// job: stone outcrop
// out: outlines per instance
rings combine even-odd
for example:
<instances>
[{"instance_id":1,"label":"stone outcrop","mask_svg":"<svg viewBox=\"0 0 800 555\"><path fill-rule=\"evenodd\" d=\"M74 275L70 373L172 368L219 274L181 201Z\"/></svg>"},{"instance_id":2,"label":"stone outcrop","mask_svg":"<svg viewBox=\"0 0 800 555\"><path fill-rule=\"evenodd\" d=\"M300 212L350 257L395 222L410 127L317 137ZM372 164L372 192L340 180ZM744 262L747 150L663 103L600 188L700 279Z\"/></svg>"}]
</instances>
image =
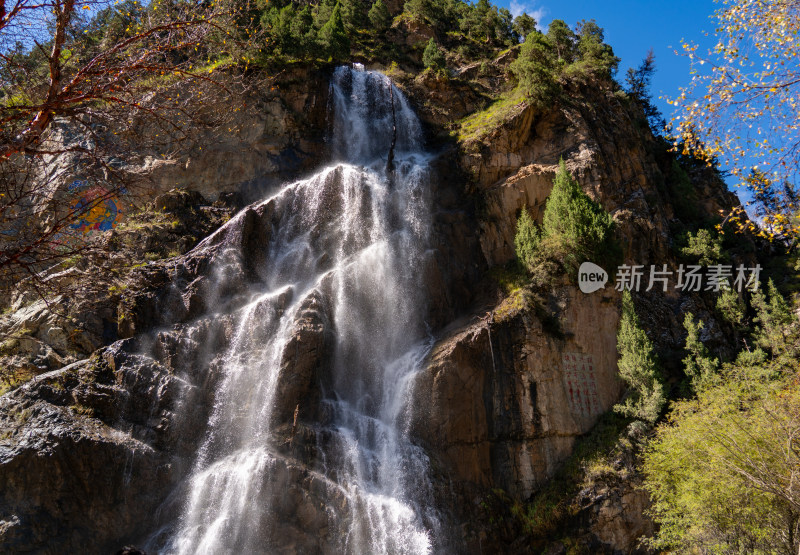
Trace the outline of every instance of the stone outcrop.
<instances>
[{"instance_id":1,"label":"stone outcrop","mask_svg":"<svg viewBox=\"0 0 800 555\"><path fill-rule=\"evenodd\" d=\"M161 389L160 403L162 408L173 400L168 393L176 384L155 366L129 367L126 374L114 374L103 361L86 361L42 375L0 400L0 428L4 431L0 443L0 490L2 497L0 508L0 542L6 552L62 553L66 551L105 550L119 548L125 537L136 536L144 530L161 497L159 490L171 484L171 468L153 440L163 437L158 406L130 402L137 396L136 385L145 381Z\"/></svg>"},{"instance_id":2,"label":"stone outcrop","mask_svg":"<svg viewBox=\"0 0 800 555\"><path fill-rule=\"evenodd\" d=\"M592 91L577 89L572 104L556 109L543 109L524 104L509 119L487 134L464 145L461 163L471 175L484 195L485 213L481 220L481 242L484 254L490 264L502 264L514 257L513 241L517 213L525 206L540 223L557 164L562 157L585 191L613 215L619 227L627 258L640 264L669 259L670 223L677 217L673 205L676 193L671 182L676 179L664 161L658 159L657 139L641 125L641 116L636 107L622 102L610 91ZM712 216L739 202L719 178L710 174L702 174L693 186L703 213Z\"/></svg>"},{"instance_id":3,"label":"stone outcrop","mask_svg":"<svg viewBox=\"0 0 800 555\"><path fill-rule=\"evenodd\" d=\"M20 379L60 368L83 358L120 337L130 337L131 320L125 320L125 310L119 310L121 296L129 290L143 290L153 285L148 281L139 282L137 278L150 277L149 270L164 265L166 260L187 252L203 238L224 223L242 203L234 194L223 195L223 199L212 204L196 191L172 190L158 196L143 210L115 229L93 239L81 255L62 263L62 270L50 274L44 284L28 279L17 285L7 310L0 318L0 365L4 379ZM50 299L44 300L37 296L41 287L55 292Z\"/></svg>"},{"instance_id":4,"label":"stone outcrop","mask_svg":"<svg viewBox=\"0 0 800 555\"><path fill-rule=\"evenodd\" d=\"M617 328L619 296L613 292L608 295L586 296L571 288L563 288L554 295L558 330L550 329L521 305L501 316L489 313L486 318L455 329L435 345L425 374L417 380L415 398L424 409L418 412L415 433L450 471L454 480L477 487L503 490L517 499L526 499L551 477L561 461L571 452L575 438L589 431L599 416L617 402L622 390L616 371L616 333L603 333Z\"/></svg>"},{"instance_id":5,"label":"stone outcrop","mask_svg":"<svg viewBox=\"0 0 800 555\"><path fill-rule=\"evenodd\" d=\"M132 173L142 175L147 188L158 194L177 187L191 189L212 200L216 200L220 193L237 190L252 202L282 182L307 172L318 165L320 159L326 156L324 139L327 131L328 77L326 72L302 69L284 71L249 92L246 97L226 106L215 106L209 109L226 111L231 115L225 125L228 129L192 130L199 135L192 138L192 143L198 145L182 155L165 160L154 157L147 159L142 167L128 168Z\"/></svg>"}]
</instances>

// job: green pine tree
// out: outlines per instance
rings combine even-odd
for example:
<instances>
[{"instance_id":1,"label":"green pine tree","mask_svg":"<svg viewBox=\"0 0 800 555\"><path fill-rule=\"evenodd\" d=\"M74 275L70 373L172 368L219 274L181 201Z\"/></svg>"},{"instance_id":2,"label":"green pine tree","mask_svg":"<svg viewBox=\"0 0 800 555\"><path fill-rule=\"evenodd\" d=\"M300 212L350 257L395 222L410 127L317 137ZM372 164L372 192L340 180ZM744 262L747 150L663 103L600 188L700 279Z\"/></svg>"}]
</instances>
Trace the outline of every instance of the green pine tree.
<instances>
[{"instance_id":1,"label":"green pine tree","mask_svg":"<svg viewBox=\"0 0 800 555\"><path fill-rule=\"evenodd\" d=\"M712 378L716 373L719 368L719 360L711 357L705 346L700 339L700 331L705 326L702 321L695 322L694 317L692 313L687 313L684 322L684 326L687 331L687 336L685 344L685 348L687 355L683 360L686 375L691 379L692 387L695 391L698 391L710 383Z\"/></svg>"},{"instance_id":2,"label":"green pine tree","mask_svg":"<svg viewBox=\"0 0 800 555\"><path fill-rule=\"evenodd\" d=\"M365 27L367 22L367 11L365 6L362 2L362 0L339 0L343 22L348 30L356 30Z\"/></svg>"},{"instance_id":3,"label":"green pine tree","mask_svg":"<svg viewBox=\"0 0 800 555\"><path fill-rule=\"evenodd\" d=\"M519 39L513 29L513 16L507 8L500 8L493 17L495 21L494 37L498 43L509 47L519 42Z\"/></svg>"},{"instance_id":4,"label":"green pine tree","mask_svg":"<svg viewBox=\"0 0 800 555\"><path fill-rule=\"evenodd\" d=\"M618 248L614 236L614 221L610 214L583 192L576 180L570 175L562 158L556 174L552 191L548 198L543 218L543 227L546 235L560 237L562 243L573 256L576 265L586 260L592 260L599 264L615 261L618 254Z\"/></svg>"},{"instance_id":5,"label":"green pine tree","mask_svg":"<svg viewBox=\"0 0 800 555\"><path fill-rule=\"evenodd\" d=\"M556 65L554 48L546 36L535 30L528 34L526 39L521 48L519 56L511 65L511 70L517 79L520 87L535 104L544 105L551 101L559 95L560 86L557 80L558 72Z\"/></svg>"},{"instance_id":6,"label":"green pine tree","mask_svg":"<svg viewBox=\"0 0 800 555\"><path fill-rule=\"evenodd\" d=\"M768 299L760 289L753 294L751 303L756 312L754 320L758 325L754 333L754 338L759 346L776 356L785 353L790 353L795 349L797 330L797 320L789 305L777 289L771 278L767 285Z\"/></svg>"},{"instance_id":7,"label":"green pine tree","mask_svg":"<svg viewBox=\"0 0 800 555\"><path fill-rule=\"evenodd\" d=\"M310 8L307 4L296 15L292 21L291 26L291 34L293 46L291 52L302 57L306 57L314 44L315 40L313 25L313 16Z\"/></svg>"},{"instance_id":8,"label":"green pine tree","mask_svg":"<svg viewBox=\"0 0 800 555\"><path fill-rule=\"evenodd\" d=\"M330 19L335 7L337 4L336 0L322 0L314 7L313 14L314 28L319 31Z\"/></svg>"},{"instance_id":9,"label":"green pine tree","mask_svg":"<svg viewBox=\"0 0 800 555\"><path fill-rule=\"evenodd\" d=\"M446 61L444 55L441 50L435 42L433 38L430 38L423 53L423 63L426 68L431 68L435 70L444 69L446 64Z\"/></svg>"},{"instance_id":10,"label":"green pine tree","mask_svg":"<svg viewBox=\"0 0 800 555\"><path fill-rule=\"evenodd\" d=\"M329 20L323 25L318 34L318 41L328 55L335 60L341 60L348 57L350 49L350 42L344 26L339 3L337 2L332 12Z\"/></svg>"},{"instance_id":11,"label":"green pine tree","mask_svg":"<svg viewBox=\"0 0 800 555\"><path fill-rule=\"evenodd\" d=\"M577 38L575 34L563 20L554 19L548 27L547 38L554 48L556 53L557 59L561 64L566 65L571 63L575 60L577 47Z\"/></svg>"},{"instance_id":12,"label":"green pine tree","mask_svg":"<svg viewBox=\"0 0 800 555\"><path fill-rule=\"evenodd\" d=\"M681 249L681 254L687 257L697 260L701 266L707 266L714 265L725 259L722 246L722 237L715 231L710 231L706 229L699 229L696 234L688 233L686 237L687 242L687 246Z\"/></svg>"},{"instance_id":13,"label":"green pine tree","mask_svg":"<svg viewBox=\"0 0 800 555\"><path fill-rule=\"evenodd\" d=\"M375 30L382 32L386 30L391 26L392 20L391 14L385 4L382 0L376 0L373 4L368 13L369 20Z\"/></svg>"},{"instance_id":14,"label":"green pine tree","mask_svg":"<svg viewBox=\"0 0 800 555\"><path fill-rule=\"evenodd\" d=\"M616 71L620 60L615 56L611 47L604 43L604 31L594 20L578 22L577 49L581 62L581 69L584 73L605 76L610 78Z\"/></svg>"},{"instance_id":15,"label":"green pine tree","mask_svg":"<svg viewBox=\"0 0 800 555\"><path fill-rule=\"evenodd\" d=\"M404 5L404 12L408 14L413 19L424 21L436 21L436 7L434 4L433 0L408 0Z\"/></svg>"},{"instance_id":16,"label":"green pine tree","mask_svg":"<svg viewBox=\"0 0 800 555\"><path fill-rule=\"evenodd\" d=\"M744 301L737 292L728 285L722 289L716 302L716 307L719 312L725 321L729 322L733 326L735 330L739 330L744 329L743 326L746 313L746 307Z\"/></svg>"},{"instance_id":17,"label":"green pine tree","mask_svg":"<svg viewBox=\"0 0 800 555\"><path fill-rule=\"evenodd\" d=\"M617 347L620 357L618 363L619 375L628 384L630 391L623 403L614 406L614 411L625 416L642 420L652 423L658 419L666 401L662 381L656 363L651 342L639 323L630 292L625 290L622 297L622 311L617 338Z\"/></svg>"},{"instance_id":18,"label":"green pine tree","mask_svg":"<svg viewBox=\"0 0 800 555\"><path fill-rule=\"evenodd\" d=\"M538 256L538 249L541 237L541 234L526 208L522 208L517 222L515 238L515 250L517 258L522 266L528 270L532 269Z\"/></svg>"},{"instance_id":19,"label":"green pine tree","mask_svg":"<svg viewBox=\"0 0 800 555\"><path fill-rule=\"evenodd\" d=\"M524 41L530 33L532 33L536 28L536 20L524 12L513 20L512 29L519 39Z\"/></svg>"}]
</instances>

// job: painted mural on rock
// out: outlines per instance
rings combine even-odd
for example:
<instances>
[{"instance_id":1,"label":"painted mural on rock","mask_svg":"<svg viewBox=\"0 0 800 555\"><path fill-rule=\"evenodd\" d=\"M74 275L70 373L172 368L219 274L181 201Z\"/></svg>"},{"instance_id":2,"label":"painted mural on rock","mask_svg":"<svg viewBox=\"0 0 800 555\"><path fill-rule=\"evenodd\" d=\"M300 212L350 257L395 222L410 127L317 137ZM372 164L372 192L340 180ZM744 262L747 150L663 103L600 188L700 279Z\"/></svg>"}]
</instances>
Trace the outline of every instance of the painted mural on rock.
<instances>
[{"instance_id":1,"label":"painted mural on rock","mask_svg":"<svg viewBox=\"0 0 800 555\"><path fill-rule=\"evenodd\" d=\"M123 213L119 193L112 192L101 186L93 185L86 180L76 179L69 186L69 190L75 197L70 206L72 212L79 215L76 222L70 225L70 230L77 234L90 236L96 233L107 231L114 228L121 220ZM124 188L120 193L125 193Z\"/></svg>"}]
</instances>

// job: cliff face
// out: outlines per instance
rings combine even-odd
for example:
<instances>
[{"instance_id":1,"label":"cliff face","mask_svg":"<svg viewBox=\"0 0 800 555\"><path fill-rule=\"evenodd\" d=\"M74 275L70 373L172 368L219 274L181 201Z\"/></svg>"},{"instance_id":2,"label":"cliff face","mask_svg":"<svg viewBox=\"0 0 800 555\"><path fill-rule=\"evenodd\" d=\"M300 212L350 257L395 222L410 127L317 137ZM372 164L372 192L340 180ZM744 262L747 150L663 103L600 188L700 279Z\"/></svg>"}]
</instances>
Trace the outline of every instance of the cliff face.
<instances>
[{"instance_id":1,"label":"cliff face","mask_svg":"<svg viewBox=\"0 0 800 555\"><path fill-rule=\"evenodd\" d=\"M414 383L411 434L432 460L437 502L454 523L465 522L448 541L473 551L490 546L507 549L481 513L480 502L495 489L518 501L525 501L553 476L574 445L625 392L616 370L616 339L620 295L610 287L588 296L561 280L536 311L519 294L505 297L486 272L511 260L517 213L525 206L540 220L558 160L563 157L585 191L615 217L628 263L671 263L671 224L676 218L668 164L660 160L635 108L610 91L574 89L569 104L543 109L520 102L502 122L476 137L445 145L435 166L432 262L421 280L431 301L427 318L436 340L426 364ZM190 252L138 268L127 277L126 292L105 308L116 318L110 340L86 347L91 357L43 374L0 398L0 542L9 551L61 552L111 550L139 540L175 515L177 491L187 474L213 404L224 353L250 285L257 282L267 240L282 222L273 202L250 205ZM243 111L242 129L196 158L190 153L179 163L150 169L157 191L182 184L212 199L223 193L261 191L324 160L328 77L323 72L298 70ZM273 447L281 455L271 476L291 493L274 506L284 522L273 539L289 551L326 550L327 479L314 470L321 438L317 425L326 418L321 400L332 327L325 299L310 299L293 324L290 352L280 364L276 413L283 435ZM640 514L645 501L624 488L593 503L591 532L601 548L629 551L647 527ZM672 294L643 296L650 315L662 323L651 335L662 354L677 351L681 336L679 314L688 307L707 318L711 334L719 332L701 298ZM455 81L428 87L420 80L403 85L429 126L432 138L448 114L436 108L465 84ZM696 183L698 205L709 216L735 202L721 182L709 180ZM459 116L471 109L478 96L458 104ZM6 325L22 325L20 313L7 317Z\"/></svg>"},{"instance_id":2,"label":"cliff face","mask_svg":"<svg viewBox=\"0 0 800 555\"><path fill-rule=\"evenodd\" d=\"M620 297L611 282L604 290L586 296L574 286L558 286L550 292L545 312L520 309L526 303L518 295L484 306L443 333L432 354L427 373L418 381L419 404L427 408L420 416L417 434L463 489L464 505L477 505L483 491L500 489L513 500L524 501L547 481L570 454L576 439L590 430L601 414L611 409L625 391L616 373L616 337ZM543 109L520 102L500 125L460 144L459 164L470 177L480 199L477 235L484 264L490 267L513 261L516 218L523 207L540 223L559 159L563 159L584 190L614 216L627 264L679 264L671 247L676 239L672 228L679 216L674 203L678 193L668 160L659 159L657 141L643 124L639 112L612 92L575 87L568 105ZM587 503L583 516L592 515L583 527L595 549L634 550L639 536L651 528L643 513L648 497L628 483ZM723 341L712 310L699 295L669 293L641 294L642 314L663 361L669 368L678 365L682 339L681 315L690 309L709 323L709 335ZM700 213L712 218L738 202L717 177L705 176L693 184ZM612 273L610 260L594 260ZM493 541L476 532L484 547ZM467 521L481 517L466 509Z\"/></svg>"},{"instance_id":3,"label":"cliff face","mask_svg":"<svg viewBox=\"0 0 800 555\"><path fill-rule=\"evenodd\" d=\"M542 485L571 451L574 439L591 428L598 417L618 400L622 390L616 375L616 336L604 330L616 330L618 317L617 294L586 297L571 288L562 288L553 292L555 315L562 323L558 337L533 315L519 308L492 313L447 333L438 341L431 355L427 372L417 381L415 398L424 409L416 415L415 433L435 453L456 482L482 488L499 488L519 499L526 499Z\"/></svg>"},{"instance_id":4,"label":"cliff face","mask_svg":"<svg viewBox=\"0 0 800 555\"><path fill-rule=\"evenodd\" d=\"M145 177L146 188L158 195L176 187L199 192L209 200L215 200L220 192L241 192L249 201L258 200L264 192L313 169L328 155L325 142L328 102L328 76L324 71L284 70L277 81L270 80L247 92L245 97L232 99L229 105L208 106L211 111L224 111L230 114L226 124L227 129L193 129L191 144L177 146L181 154L166 161L153 158L142 167L133 170Z\"/></svg>"}]
</instances>

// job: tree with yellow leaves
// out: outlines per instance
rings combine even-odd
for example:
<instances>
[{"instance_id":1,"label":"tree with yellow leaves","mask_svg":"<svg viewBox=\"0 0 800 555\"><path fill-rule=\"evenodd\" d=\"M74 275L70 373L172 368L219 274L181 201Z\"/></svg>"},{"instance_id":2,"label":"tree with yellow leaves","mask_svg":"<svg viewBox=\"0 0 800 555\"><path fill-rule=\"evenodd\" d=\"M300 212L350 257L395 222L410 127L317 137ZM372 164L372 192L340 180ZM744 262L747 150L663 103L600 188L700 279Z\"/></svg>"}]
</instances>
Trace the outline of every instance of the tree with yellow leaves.
<instances>
[{"instance_id":1,"label":"tree with yellow leaves","mask_svg":"<svg viewBox=\"0 0 800 555\"><path fill-rule=\"evenodd\" d=\"M704 155L707 160L719 160L752 194L751 208L762 221L761 235L794 239L800 235L800 226L794 216L800 208L796 195L800 165L800 2L796 0L717 0L721 7L715 12L717 44L705 56L700 53L696 44L684 43L682 48L692 63L692 81L672 103L682 108L672 122L677 146ZM740 209L727 216L730 221L756 229Z\"/></svg>"}]
</instances>

